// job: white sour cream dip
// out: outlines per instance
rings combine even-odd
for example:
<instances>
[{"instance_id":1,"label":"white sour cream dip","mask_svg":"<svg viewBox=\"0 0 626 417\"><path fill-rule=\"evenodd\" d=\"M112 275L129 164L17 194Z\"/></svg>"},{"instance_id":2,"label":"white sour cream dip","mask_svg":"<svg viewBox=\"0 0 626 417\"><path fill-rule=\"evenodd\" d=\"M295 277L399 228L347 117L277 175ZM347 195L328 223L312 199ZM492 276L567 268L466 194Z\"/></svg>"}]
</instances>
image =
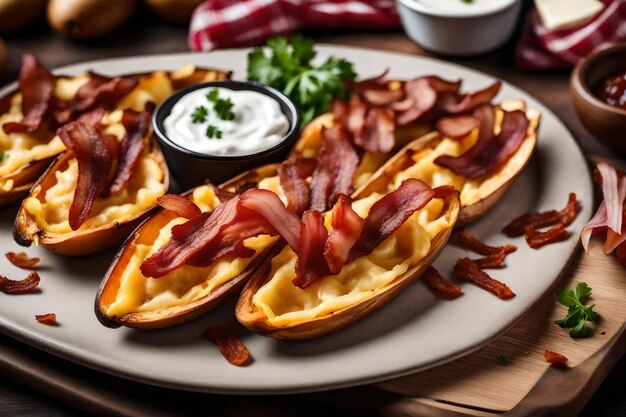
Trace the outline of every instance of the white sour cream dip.
<instances>
[{"instance_id":1,"label":"white sour cream dip","mask_svg":"<svg viewBox=\"0 0 626 417\"><path fill-rule=\"evenodd\" d=\"M467 3L462 0L413 0L417 3L425 8L430 10L451 13L481 14L496 10L507 4L513 3L511 0L474 0L470 3Z\"/></svg>"},{"instance_id":2,"label":"white sour cream dip","mask_svg":"<svg viewBox=\"0 0 626 417\"><path fill-rule=\"evenodd\" d=\"M219 87L208 87L195 90L184 96L173 106L170 113L164 120L165 133L172 142L188 150L209 155L228 156L238 156L254 154L270 148L279 143L288 131L290 126L287 117L282 113L279 103L274 99L266 95L255 91L245 90L235 90ZM233 102L232 111L235 117L231 120L222 120L213 109L213 103L208 100L206 96L211 90L218 90L220 99L229 99ZM206 121L199 123L193 123L191 115L198 106L205 106L208 111ZM209 125L215 126L221 133L221 138L208 138L206 132Z\"/></svg>"}]
</instances>

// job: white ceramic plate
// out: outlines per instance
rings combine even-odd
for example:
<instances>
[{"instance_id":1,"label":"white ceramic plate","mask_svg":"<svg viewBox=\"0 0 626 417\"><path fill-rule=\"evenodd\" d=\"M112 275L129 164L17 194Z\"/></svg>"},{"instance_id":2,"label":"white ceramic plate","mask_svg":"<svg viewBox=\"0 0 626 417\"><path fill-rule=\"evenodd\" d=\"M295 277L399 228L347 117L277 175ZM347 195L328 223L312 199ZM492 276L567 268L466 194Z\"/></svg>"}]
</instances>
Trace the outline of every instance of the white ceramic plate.
<instances>
[{"instance_id":1,"label":"white ceramic plate","mask_svg":"<svg viewBox=\"0 0 626 417\"><path fill-rule=\"evenodd\" d=\"M447 362L478 349L513 325L551 288L578 246L577 233L590 216L592 207L592 185L583 156L568 130L545 106L515 87L505 84L497 99L510 98L523 99L542 112L538 149L531 163L505 197L489 215L469 229L489 244L515 243L520 249L507 258L507 268L489 272L510 286L517 296L505 302L470 284L462 284L464 295L455 301L439 301L418 281L385 307L339 332L316 340L295 342L278 341L249 333L235 322L234 299L192 323L165 330L140 331L124 328L112 330L100 325L93 312L94 297L102 276L113 256L113 251L94 256L79 258L61 257L39 248L28 248L29 255L42 257L40 293L20 296L0 295L0 331L43 350L98 370L134 380L172 388L219 393L288 393L314 391L370 383L407 374ZM452 64L426 58L354 48L319 46L320 59L332 54L352 61L361 78L376 75L390 67L390 77L411 78L423 74L435 74L450 79L463 78L465 89L471 90L484 87L493 81L492 77ZM162 69L173 70L190 61L203 66L234 70L234 78L245 78L246 50L228 50L205 54L183 54L102 60L60 68L57 72L72 74L90 69L107 74L129 73ZM569 192L575 192L582 203L582 211L570 229L573 233L567 241L535 250L529 248L521 238L509 240L499 230L512 219L523 212L563 207ZM254 363L241 369L228 364L213 345L201 337L202 330L217 323L236 329L254 357ZM17 206L0 210L0 253L19 249L12 239L11 230ZM461 256L477 256L450 244L434 265L444 274L449 275L454 261ZM51 327L36 323L33 315L56 312L60 327ZM25 272L13 267L1 256L0 272L14 278L25 276Z\"/></svg>"}]
</instances>

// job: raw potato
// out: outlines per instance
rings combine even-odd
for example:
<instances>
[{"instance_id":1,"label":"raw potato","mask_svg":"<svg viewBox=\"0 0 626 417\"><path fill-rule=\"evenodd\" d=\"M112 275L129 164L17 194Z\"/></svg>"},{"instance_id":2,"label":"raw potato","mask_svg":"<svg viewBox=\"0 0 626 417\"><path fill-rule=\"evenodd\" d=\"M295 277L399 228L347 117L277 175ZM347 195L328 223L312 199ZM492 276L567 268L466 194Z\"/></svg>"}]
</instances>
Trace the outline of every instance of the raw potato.
<instances>
[{"instance_id":1,"label":"raw potato","mask_svg":"<svg viewBox=\"0 0 626 417\"><path fill-rule=\"evenodd\" d=\"M189 23L192 13L197 6L205 0L145 0L146 3L153 13L154 13L163 19L170 22L180 24L185 24Z\"/></svg>"},{"instance_id":2,"label":"raw potato","mask_svg":"<svg viewBox=\"0 0 626 417\"><path fill-rule=\"evenodd\" d=\"M135 0L49 0L47 14L49 25L56 31L66 36L77 39L93 39L111 32L125 22L131 15L135 7Z\"/></svg>"},{"instance_id":3,"label":"raw potato","mask_svg":"<svg viewBox=\"0 0 626 417\"><path fill-rule=\"evenodd\" d=\"M45 0L0 0L0 32L7 32L21 28L29 24L42 14L45 6Z\"/></svg>"}]
</instances>

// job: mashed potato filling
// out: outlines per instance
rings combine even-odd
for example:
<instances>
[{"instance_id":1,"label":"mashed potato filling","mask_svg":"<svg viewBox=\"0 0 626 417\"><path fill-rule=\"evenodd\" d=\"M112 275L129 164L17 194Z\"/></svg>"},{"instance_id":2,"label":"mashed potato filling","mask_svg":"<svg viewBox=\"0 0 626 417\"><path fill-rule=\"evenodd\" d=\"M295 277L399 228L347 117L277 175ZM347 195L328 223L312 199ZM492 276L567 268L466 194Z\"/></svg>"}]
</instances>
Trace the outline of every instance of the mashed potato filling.
<instances>
[{"instance_id":1,"label":"mashed potato filling","mask_svg":"<svg viewBox=\"0 0 626 417\"><path fill-rule=\"evenodd\" d=\"M443 200L435 199L414 214L367 256L362 257L344 265L339 274L325 277L304 290L295 286L292 281L295 277L296 254L287 245L271 262L270 278L257 292L253 298L253 304L261 310L273 326L287 326L294 323L312 319L353 305L371 296L372 292L382 289L426 256L431 248L431 241L442 231L451 227L443 211ZM367 197L353 202L353 208L362 217L366 217L371 206L383 196L374 192ZM330 212L326 212L326 227L330 230Z\"/></svg>"},{"instance_id":2,"label":"mashed potato filling","mask_svg":"<svg viewBox=\"0 0 626 417\"><path fill-rule=\"evenodd\" d=\"M172 226L186 222L185 218L179 217L172 220L162 228L156 240L150 245L138 244L130 260L122 273L120 284L115 300L107 309L107 315L120 317L128 313L135 312L155 311L185 304L204 297L220 286L241 274L256 257L280 238L276 236L262 235L244 240L244 245L256 251L251 258L224 257L207 267L201 268L185 265L157 279L145 277L139 269L143 261L158 250L170 239ZM209 186L201 186L194 189L192 196L193 201L204 212L209 211L221 203ZM259 182L259 188L269 189L277 193L284 200L278 177L270 177Z\"/></svg>"}]
</instances>

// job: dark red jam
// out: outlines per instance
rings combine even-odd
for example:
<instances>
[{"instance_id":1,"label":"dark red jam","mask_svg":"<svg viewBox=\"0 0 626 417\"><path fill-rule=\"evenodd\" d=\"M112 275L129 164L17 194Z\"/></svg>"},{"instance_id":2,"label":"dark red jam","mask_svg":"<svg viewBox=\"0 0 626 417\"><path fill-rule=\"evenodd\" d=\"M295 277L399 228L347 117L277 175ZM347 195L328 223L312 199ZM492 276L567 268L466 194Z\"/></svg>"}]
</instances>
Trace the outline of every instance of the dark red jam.
<instances>
[{"instance_id":1,"label":"dark red jam","mask_svg":"<svg viewBox=\"0 0 626 417\"><path fill-rule=\"evenodd\" d=\"M608 77L601 83L599 88L597 91L597 95L601 100L610 105L621 108L626 110L626 70Z\"/></svg>"}]
</instances>

